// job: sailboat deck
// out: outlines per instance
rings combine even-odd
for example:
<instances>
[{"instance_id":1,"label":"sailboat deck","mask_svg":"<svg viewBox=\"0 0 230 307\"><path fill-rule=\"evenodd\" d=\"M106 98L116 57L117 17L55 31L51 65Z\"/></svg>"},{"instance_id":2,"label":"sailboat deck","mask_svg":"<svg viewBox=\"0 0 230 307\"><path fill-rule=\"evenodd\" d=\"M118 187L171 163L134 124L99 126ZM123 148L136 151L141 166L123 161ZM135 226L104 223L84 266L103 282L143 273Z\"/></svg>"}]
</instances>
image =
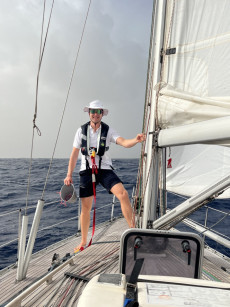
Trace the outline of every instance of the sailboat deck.
<instances>
[{"instance_id":1,"label":"sailboat deck","mask_svg":"<svg viewBox=\"0 0 230 307\"><path fill-rule=\"evenodd\" d=\"M96 229L94 240L95 244L74 256L72 265L66 265L57 273L53 277L51 283L44 282L35 290L22 301L21 306L56 306L77 306L77 302L80 294L85 286L86 282L68 278L64 273L70 273L88 278L90 278L102 272L113 273L118 273L118 265L120 242L119 242L121 234L127 229L127 225L124 219L119 219L112 223L108 223ZM69 252L72 253L73 249L80 241L80 237L75 236L64 241L60 244L36 254L31 261L26 279L16 283L16 268L10 269L0 276L1 286L0 302L3 306L19 293L29 287L48 273L48 269L51 265L53 254L56 253L63 257ZM203 279L216 280L230 283L230 263L209 251L205 254L203 266ZM226 268L225 272L221 267ZM159 266L161 261L159 257ZM21 305L11 305L14 306L19 306Z\"/></svg>"},{"instance_id":2,"label":"sailboat deck","mask_svg":"<svg viewBox=\"0 0 230 307\"><path fill-rule=\"evenodd\" d=\"M94 237L94 242L114 242L112 243L102 243L93 245L81 252L76 254L73 259L75 265L67 265L54 276L52 282L47 286L46 282L39 289L39 296L41 296L41 291L45 293L42 299L42 305L46 305L46 300L50 299L50 294L54 292L59 285L59 280L63 281L62 290L68 283L68 278L63 277L65 272L78 272L79 275L92 276L91 270L93 270L93 276L100 271L100 263L103 260L112 263L108 271L114 273L118 272L118 263L120 242L119 242L121 234L127 229L127 225L124 219L120 219L112 223L108 223L96 229ZM19 282L16 281L16 268L11 268L6 272L0 276L1 287L0 302L3 306L19 293L34 283L43 276L48 273L48 270L51 266L52 258L55 252L56 253L63 257L68 253L72 254L74 249L80 242L80 237L75 236L61 242L63 243L58 245L53 245L53 249L49 248L35 255L30 263L26 279ZM26 299L22 302L22 306L41 306L41 301L37 298L34 297L32 303L31 298ZM92 268L97 265L99 269L94 269ZM88 239L91 237L90 231ZM89 267L87 273L87 266Z\"/></svg>"}]
</instances>

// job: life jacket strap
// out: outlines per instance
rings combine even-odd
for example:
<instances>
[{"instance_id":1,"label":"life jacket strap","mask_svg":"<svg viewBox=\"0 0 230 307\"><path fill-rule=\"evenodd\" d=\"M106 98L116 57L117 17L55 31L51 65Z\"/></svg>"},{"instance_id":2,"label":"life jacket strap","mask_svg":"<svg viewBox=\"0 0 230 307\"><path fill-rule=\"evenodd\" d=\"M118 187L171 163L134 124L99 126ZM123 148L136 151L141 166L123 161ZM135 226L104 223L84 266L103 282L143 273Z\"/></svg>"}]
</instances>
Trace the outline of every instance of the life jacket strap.
<instances>
[{"instance_id":1,"label":"life jacket strap","mask_svg":"<svg viewBox=\"0 0 230 307\"><path fill-rule=\"evenodd\" d=\"M109 126L103 122L101 122L101 127L100 132L98 136L97 144L96 153L98 156L103 156L105 152L109 150L109 146L106 146L106 140L109 128ZM81 153L84 155L90 155L89 150L90 152L89 143L89 134L90 122L87 122L87 123L81 126L82 131L81 148Z\"/></svg>"},{"instance_id":2,"label":"life jacket strap","mask_svg":"<svg viewBox=\"0 0 230 307\"><path fill-rule=\"evenodd\" d=\"M85 155L86 165L86 169L90 169L89 163L87 157L89 157L89 155ZM94 150L95 153L97 151L96 148L92 147L91 148L90 146L89 151L90 156ZM98 169L101 169L102 156L99 156L99 164ZM106 149L106 151L109 150L109 147L106 147L105 151ZM114 169L112 166L110 167L113 169Z\"/></svg>"},{"instance_id":3,"label":"life jacket strap","mask_svg":"<svg viewBox=\"0 0 230 307\"><path fill-rule=\"evenodd\" d=\"M89 150L89 155L90 155L92 150L95 150L96 154L97 152L97 148L93 147L90 147ZM109 146L107 146L106 148L105 146L105 151L108 151L109 150Z\"/></svg>"},{"instance_id":4,"label":"life jacket strap","mask_svg":"<svg viewBox=\"0 0 230 307\"><path fill-rule=\"evenodd\" d=\"M85 155L86 167L86 169L90 169L90 167L89 162L87 158L88 156Z\"/></svg>"},{"instance_id":5,"label":"life jacket strap","mask_svg":"<svg viewBox=\"0 0 230 307\"><path fill-rule=\"evenodd\" d=\"M101 169L101 164L102 158L103 157L99 156L99 169Z\"/></svg>"}]
</instances>

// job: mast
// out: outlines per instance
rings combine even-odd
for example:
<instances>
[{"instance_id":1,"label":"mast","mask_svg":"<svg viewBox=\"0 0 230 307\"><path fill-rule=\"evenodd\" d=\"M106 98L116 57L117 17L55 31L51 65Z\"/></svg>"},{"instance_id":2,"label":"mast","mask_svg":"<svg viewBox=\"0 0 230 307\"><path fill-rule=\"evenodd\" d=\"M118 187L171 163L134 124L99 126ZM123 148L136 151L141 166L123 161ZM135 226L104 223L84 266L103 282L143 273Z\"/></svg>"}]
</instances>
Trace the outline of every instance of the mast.
<instances>
[{"instance_id":1,"label":"mast","mask_svg":"<svg viewBox=\"0 0 230 307\"><path fill-rule=\"evenodd\" d=\"M153 90L151 104L148 108L150 113L150 121L148 133L147 138L147 158L145 167L146 171L146 180L143 185L146 186L144 198L143 203L144 211L143 215L142 228L147 228L147 223L149 219L154 220L156 219L156 213L158 193L158 158L157 147L154 151L154 138L156 127L155 123L156 117L156 104L157 94L155 90ZM161 52L163 44L164 27L165 19L165 12L166 0L158 0L155 4L155 17L153 25L154 28L152 32L153 38L153 49L152 53L154 56L153 62L154 68L151 87L153 88L160 80L161 65L160 61L161 57ZM154 166L152 161L155 161Z\"/></svg>"}]
</instances>

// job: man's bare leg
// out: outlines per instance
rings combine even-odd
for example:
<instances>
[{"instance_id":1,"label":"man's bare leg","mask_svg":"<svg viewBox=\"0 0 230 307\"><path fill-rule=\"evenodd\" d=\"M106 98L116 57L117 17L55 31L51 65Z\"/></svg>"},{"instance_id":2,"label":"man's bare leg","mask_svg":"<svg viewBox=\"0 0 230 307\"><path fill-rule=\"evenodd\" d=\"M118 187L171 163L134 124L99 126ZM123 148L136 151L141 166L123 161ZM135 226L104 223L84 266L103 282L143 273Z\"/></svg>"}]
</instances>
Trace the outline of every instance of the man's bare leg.
<instances>
[{"instance_id":1,"label":"man's bare leg","mask_svg":"<svg viewBox=\"0 0 230 307\"><path fill-rule=\"evenodd\" d=\"M82 238L80 243L75 249L76 251L87 244L87 240L88 232L90 224L90 212L92 207L93 197L94 196L89 196L91 197L87 197L81 198L81 213L80 217L81 227L81 236Z\"/></svg>"},{"instance_id":2,"label":"man's bare leg","mask_svg":"<svg viewBox=\"0 0 230 307\"><path fill-rule=\"evenodd\" d=\"M122 183L118 183L111 188L111 192L117 197L120 202L121 206L122 212L130 228L134 228L135 226L135 216L131 206L128 193L124 187Z\"/></svg>"}]
</instances>

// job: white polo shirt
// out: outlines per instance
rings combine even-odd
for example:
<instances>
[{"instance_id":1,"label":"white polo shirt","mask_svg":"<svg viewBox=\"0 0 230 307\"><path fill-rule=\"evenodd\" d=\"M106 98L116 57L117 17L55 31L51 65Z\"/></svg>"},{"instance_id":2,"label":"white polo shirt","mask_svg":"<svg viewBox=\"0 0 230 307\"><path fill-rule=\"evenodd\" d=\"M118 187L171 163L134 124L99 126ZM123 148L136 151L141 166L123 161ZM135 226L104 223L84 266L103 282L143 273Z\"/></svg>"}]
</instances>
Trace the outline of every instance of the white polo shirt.
<instances>
[{"instance_id":1,"label":"white polo shirt","mask_svg":"<svg viewBox=\"0 0 230 307\"><path fill-rule=\"evenodd\" d=\"M89 133L90 131L90 142L89 147L93 147L97 148L97 144L98 136L101 130L101 126L94 132L93 128L90 125ZM110 146L111 143L116 143L117 138L121 136L114 130L115 129L109 127L109 128L106 140L106 147ZM110 169L111 171L112 162L110 157L108 153L109 151L110 150L106 151L102 157L101 165L101 169ZM81 126L77 131L74 138L73 147L80 149L81 148L82 132ZM81 154L81 164L80 171L84 170L86 169L86 165L85 156ZM95 160L96 163L99 168L99 157L100 156L96 155ZM89 164L91 169L92 165L90 157L87 157Z\"/></svg>"}]
</instances>

